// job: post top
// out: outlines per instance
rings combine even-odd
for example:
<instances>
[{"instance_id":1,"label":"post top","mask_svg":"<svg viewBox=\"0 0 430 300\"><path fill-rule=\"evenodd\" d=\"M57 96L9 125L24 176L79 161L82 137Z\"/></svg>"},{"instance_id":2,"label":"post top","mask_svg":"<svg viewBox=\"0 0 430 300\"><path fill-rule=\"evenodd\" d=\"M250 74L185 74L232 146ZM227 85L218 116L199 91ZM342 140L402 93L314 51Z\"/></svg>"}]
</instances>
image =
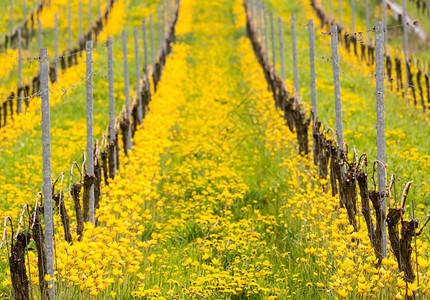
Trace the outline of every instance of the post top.
<instances>
[{"instance_id":1,"label":"post top","mask_svg":"<svg viewBox=\"0 0 430 300\"><path fill-rule=\"evenodd\" d=\"M338 31L337 25L331 25L331 33L336 33L337 35Z\"/></svg>"},{"instance_id":2,"label":"post top","mask_svg":"<svg viewBox=\"0 0 430 300\"><path fill-rule=\"evenodd\" d=\"M40 51L40 58L45 59L49 58L48 57L48 49L46 48L41 48Z\"/></svg>"},{"instance_id":3,"label":"post top","mask_svg":"<svg viewBox=\"0 0 430 300\"><path fill-rule=\"evenodd\" d=\"M86 40L86 49L87 51L92 50L93 46L93 42L92 40L88 40L87 42Z\"/></svg>"}]
</instances>

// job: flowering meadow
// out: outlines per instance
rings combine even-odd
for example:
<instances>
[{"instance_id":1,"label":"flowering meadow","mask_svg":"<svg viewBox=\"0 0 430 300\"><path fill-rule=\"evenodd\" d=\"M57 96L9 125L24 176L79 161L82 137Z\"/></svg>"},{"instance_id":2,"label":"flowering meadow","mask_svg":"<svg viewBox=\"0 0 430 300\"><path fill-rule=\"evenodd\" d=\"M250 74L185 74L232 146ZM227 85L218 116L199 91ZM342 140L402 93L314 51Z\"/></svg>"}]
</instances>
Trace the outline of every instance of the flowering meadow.
<instances>
[{"instance_id":1,"label":"flowering meadow","mask_svg":"<svg viewBox=\"0 0 430 300\"><path fill-rule=\"evenodd\" d=\"M51 85L52 180L60 177L55 189L64 191L64 205L70 219L71 241L66 241L63 225L64 212L55 207L54 224L55 240L54 277L40 275L35 241L31 241L25 255L26 270L32 299L48 299L40 287L53 279L57 299L394 299L430 299L430 249L428 229L414 239L411 259L418 280L407 281L390 246L386 258L379 261L370 240L359 200L356 217L357 229L352 226L346 208L339 206L339 195L333 195L330 177L321 178L311 154L299 154L296 133L289 130L281 111L275 105L274 97L247 33L247 17L243 0L181 0L172 51L167 57L158 85L150 81L151 97L143 123L134 131L132 152L119 151L119 168L114 179L104 177L94 224L86 221L82 235L78 233L72 187L84 170L82 156L86 143L85 108L85 55L79 56L77 64L60 73L58 82ZM391 89L386 81L386 112L387 170L400 178L392 196L399 202L405 182L414 180L405 207L404 220L418 218L420 229L425 221L430 200L427 176L430 165L429 118L404 100L401 93ZM0 217L11 216L16 233L22 206L27 203L32 214L36 195L42 188L42 143L40 101L39 96L31 101L25 114L18 115L0 130ZM372 66L364 64L339 46L342 73L342 95L345 135L350 151L366 152L369 160L369 186L373 186L371 179L372 165L376 157L376 131L374 70ZM306 114L310 115L310 91L307 19L314 19L316 26L316 63L319 119L329 127L335 127L329 36L319 26L318 17L308 1L263 0L264 4L288 25L291 13L296 14L299 55L300 93ZM116 0L107 22L98 37L99 42L114 37L115 107L117 112L122 109L124 100L124 78L120 40L122 30L129 32L128 55L130 63L130 98L137 92L132 29L141 25L141 20L156 12L157 1ZM103 139L108 122L107 50L100 42L94 53L94 132L98 141ZM10 244L3 243L0 252L0 297L14 300L9 259ZM291 92L293 84L291 37L286 30L286 87ZM51 7L44 12L49 20L57 10L64 11L64 1L52 1ZM15 71L14 61L5 57L5 73ZM311 150L313 142L311 128L308 133ZM10 226L2 233L12 237ZM412 210L412 197L416 207Z\"/></svg>"}]
</instances>

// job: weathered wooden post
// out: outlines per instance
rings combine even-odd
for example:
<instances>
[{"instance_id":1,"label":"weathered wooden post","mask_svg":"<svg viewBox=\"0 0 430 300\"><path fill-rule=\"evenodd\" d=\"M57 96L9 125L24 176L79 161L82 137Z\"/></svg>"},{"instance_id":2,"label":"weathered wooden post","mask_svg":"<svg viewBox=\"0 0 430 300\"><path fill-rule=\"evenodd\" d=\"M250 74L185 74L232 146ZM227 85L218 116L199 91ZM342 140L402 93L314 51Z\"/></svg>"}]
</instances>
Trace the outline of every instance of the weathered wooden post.
<instances>
[{"instance_id":1,"label":"weathered wooden post","mask_svg":"<svg viewBox=\"0 0 430 300\"><path fill-rule=\"evenodd\" d=\"M93 43L91 40L86 42L86 106L87 128L87 172L89 176L94 176L94 154L93 119L93 53ZM94 187L93 183L90 188L89 209L89 221L94 224L95 216Z\"/></svg>"},{"instance_id":2,"label":"weathered wooden post","mask_svg":"<svg viewBox=\"0 0 430 300\"><path fill-rule=\"evenodd\" d=\"M375 26L375 51L376 73L376 98L377 126L377 160L385 165L385 132L384 99L384 40L383 21L377 20ZM385 168L379 163L377 172L378 176L378 192L381 193L381 229L382 233L381 244L381 255L383 259L387 256L387 247L386 224L385 217L386 219L386 204L385 191L386 187Z\"/></svg>"},{"instance_id":3,"label":"weathered wooden post","mask_svg":"<svg viewBox=\"0 0 430 300\"><path fill-rule=\"evenodd\" d=\"M22 69L22 52L21 33L21 28L18 28L18 38L17 42L18 48L18 90L20 90L23 88ZM23 94L18 93L17 104L17 114L21 114L22 112L22 100L21 95Z\"/></svg>"},{"instance_id":4,"label":"weathered wooden post","mask_svg":"<svg viewBox=\"0 0 430 300\"><path fill-rule=\"evenodd\" d=\"M272 60L274 72L276 75L276 51L275 38L275 34L274 17L272 10L270 13L271 32L272 56Z\"/></svg>"},{"instance_id":5,"label":"weathered wooden post","mask_svg":"<svg viewBox=\"0 0 430 300\"><path fill-rule=\"evenodd\" d=\"M50 298L55 300L54 271L54 256L53 243L54 235L53 212L51 169L51 149L50 126L50 116L49 93L49 64L48 49L41 49L39 62L40 66L40 87L42 102L42 140L43 162L43 170L44 214L45 236L46 260L47 272L50 278L47 283Z\"/></svg>"},{"instance_id":6,"label":"weathered wooden post","mask_svg":"<svg viewBox=\"0 0 430 300\"><path fill-rule=\"evenodd\" d=\"M279 37L280 55L281 73L282 83L285 84L286 76L285 68L284 49L283 27L282 17L278 17L278 31Z\"/></svg>"},{"instance_id":7,"label":"weathered wooden post","mask_svg":"<svg viewBox=\"0 0 430 300\"><path fill-rule=\"evenodd\" d=\"M113 44L112 37L108 37L107 41L108 53L108 73L109 95L109 139L111 144L115 142L116 137L115 126L115 114L114 91L114 87L113 64ZM116 147L113 147L112 162L113 160L113 168L110 168L110 178L113 179L115 178L117 166L116 157Z\"/></svg>"},{"instance_id":8,"label":"weathered wooden post","mask_svg":"<svg viewBox=\"0 0 430 300\"><path fill-rule=\"evenodd\" d=\"M127 34L125 30L122 33L123 50L123 54L124 76L124 91L126 110L126 117L128 121L128 134L126 142L126 147L128 151L132 151L132 144L131 139L132 135L131 126L131 113L130 106L129 93L129 81L128 60L127 53L128 55L127 44Z\"/></svg>"},{"instance_id":9,"label":"weathered wooden post","mask_svg":"<svg viewBox=\"0 0 430 300\"><path fill-rule=\"evenodd\" d=\"M338 145L341 150L345 149L344 148L343 124L342 113L341 93L340 86L339 58L338 49L338 30L336 25L331 25L331 40L332 62L333 73L334 89L335 102L336 120L336 132ZM342 175L344 175L346 171L344 165L342 168ZM338 158L340 159L340 154Z\"/></svg>"},{"instance_id":10,"label":"weathered wooden post","mask_svg":"<svg viewBox=\"0 0 430 300\"><path fill-rule=\"evenodd\" d=\"M309 49L310 65L311 77L310 75L311 81L311 90L312 108L314 116L315 118L317 115L317 107L316 86L316 77L315 56L315 41L314 24L313 19L308 20L309 40Z\"/></svg>"},{"instance_id":11,"label":"weathered wooden post","mask_svg":"<svg viewBox=\"0 0 430 300\"><path fill-rule=\"evenodd\" d=\"M54 39L55 39L54 43L55 55L55 83L58 83L58 74L59 56L59 52L58 47L59 49L58 40L58 12L56 12L55 15L55 35Z\"/></svg>"},{"instance_id":12,"label":"weathered wooden post","mask_svg":"<svg viewBox=\"0 0 430 300\"><path fill-rule=\"evenodd\" d=\"M300 95L299 80L298 71L297 50L296 33L295 18L295 14L291 15L291 24L292 44L293 64L294 84L295 93L297 97L297 99Z\"/></svg>"},{"instance_id":13,"label":"weathered wooden post","mask_svg":"<svg viewBox=\"0 0 430 300\"><path fill-rule=\"evenodd\" d=\"M408 93L410 84L409 79L408 57L408 32L407 19L406 0L403 0L402 19L403 28L404 34L404 47L405 67L406 81L405 94L407 97Z\"/></svg>"},{"instance_id":14,"label":"weathered wooden post","mask_svg":"<svg viewBox=\"0 0 430 300\"><path fill-rule=\"evenodd\" d=\"M138 31L135 27L134 32L135 59L136 79L136 86L138 97L138 107L137 111L138 115L138 121L141 125L142 124L143 118L143 108L142 97L140 81L141 78L140 73L140 63L139 50Z\"/></svg>"}]
</instances>

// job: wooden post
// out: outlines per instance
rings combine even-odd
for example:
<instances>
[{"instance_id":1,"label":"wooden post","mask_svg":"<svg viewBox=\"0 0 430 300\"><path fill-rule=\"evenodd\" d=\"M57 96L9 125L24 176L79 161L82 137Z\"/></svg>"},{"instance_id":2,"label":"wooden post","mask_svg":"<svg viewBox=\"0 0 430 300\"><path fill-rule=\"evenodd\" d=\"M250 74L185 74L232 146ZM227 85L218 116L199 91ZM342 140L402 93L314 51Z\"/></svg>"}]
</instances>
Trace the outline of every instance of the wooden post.
<instances>
[{"instance_id":1,"label":"wooden post","mask_svg":"<svg viewBox=\"0 0 430 300\"><path fill-rule=\"evenodd\" d=\"M430 0L428 0L427 4L428 12L428 16L430 19ZM430 23L429 21L429 25L430 27ZM430 31L430 28L429 29Z\"/></svg>"},{"instance_id":2,"label":"wooden post","mask_svg":"<svg viewBox=\"0 0 430 300\"><path fill-rule=\"evenodd\" d=\"M42 48L42 24L38 16L37 20L38 24L38 42L39 52Z\"/></svg>"},{"instance_id":3,"label":"wooden post","mask_svg":"<svg viewBox=\"0 0 430 300\"><path fill-rule=\"evenodd\" d=\"M89 176L94 176L94 154L93 119L93 53L93 43L91 40L86 42L86 100L87 108L86 106L87 128L87 172ZM90 189L89 208L89 221L94 224L95 217L94 194L94 184L92 184Z\"/></svg>"},{"instance_id":4,"label":"wooden post","mask_svg":"<svg viewBox=\"0 0 430 300\"><path fill-rule=\"evenodd\" d=\"M132 145L131 138L132 134L131 129L131 113L130 109L129 92L129 80L128 61L127 52L128 54L127 47L127 34L125 30L122 33L123 50L123 54L124 76L124 91L126 110L126 117L128 121L128 135L126 143L127 150L130 151L132 150Z\"/></svg>"},{"instance_id":5,"label":"wooden post","mask_svg":"<svg viewBox=\"0 0 430 300\"><path fill-rule=\"evenodd\" d=\"M13 5L13 0L10 0L10 37L12 37L13 33L13 28L14 24L13 13L14 6Z\"/></svg>"},{"instance_id":6,"label":"wooden post","mask_svg":"<svg viewBox=\"0 0 430 300\"><path fill-rule=\"evenodd\" d=\"M89 35L90 40L92 40L92 0L89 0L88 5L88 11L89 9L88 16L88 29L90 33L90 37Z\"/></svg>"},{"instance_id":7,"label":"wooden post","mask_svg":"<svg viewBox=\"0 0 430 300\"><path fill-rule=\"evenodd\" d=\"M161 20L161 15L160 4L158 4L157 7L157 12L158 16L157 20L158 28L158 51L161 51L162 45L162 37Z\"/></svg>"},{"instance_id":8,"label":"wooden post","mask_svg":"<svg viewBox=\"0 0 430 300\"><path fill-rule=\"evenodd\" d=\"M78 13L79 15L79 21L78 19L79 25L79 42L81 41L83 37L83 33L82 18L83 18L82 15L82 3L80 0L79 5Z\"/></svg>"},{"instance_id":9,"label":"wooden post","mask_svg":"<svg viewBox=\"0 0 430 300\"><path fill-rule=\"evenodd\" d=\"M51 149L50 126L50 116L49 93L49 64L48 49L41 49L39 62L40 66L40 86L42 102L42 140L43 162L43 170L44 212L45 236L46 259L47 271L48 274L52 279L47 282L50 298L55 300L54 271L54 260L53 241L54 237L53 210L51 168Z\"/></svg>"},{"instance_id":10,"label":"wooden post","mask_svg":"<svg viewBox=\"0 0 430 300\"><path fill-rule=\"evenodd\" d=\"M257 33L257 37L259 41L262 41L262 34L261 17L261 0L257 0L256 7L257 15L256 19L257 27L256 25L257 29L256 31Z\"/></svg>"},{"instance_id":11,"label":"wooden post","mask_svg":"<svg viewBox=\"0 0 430 300\"><path fill-rule=\"evenodd\" d=\"M297 97L295 98L299 98L300 94L299 81L298 71L297 52L296 32L295 19L295 14L291 15L291 27L292 41L293 67L294 81L294 85L295 93Z\"/></svg>"},{"instance_id":12,"label":"wooden post","mask_svg":"<svg viewBox=\"0 0 430 300\"><path fill-rule=\"evenodd\" d=\"M113 63L113 46L112 37L108 37L107 41L108 53L108 73L109 95L109 134L110 144L114 143L116 137L115 130L115 115L114 92L114 86ZM116 147L113 147L114 154L113 155L114 167L110 169L112 173L110 176L113 180L116 174L117 165L116 158Z\"/></svg>"},{"instance_id":13,"label":"wooden post","mask_svg":"<svg viewBox=\"0 0 430 300\"><path fill-rule=\"evenodd\" d=\"M23 13L23 17L24 23L26 22L27 18L27 0L24 0Z\"/></svg>"},{"instance_id":14,"label":"wooden post","mask_svg":"<svg viewBox=\"0 0 430 300\"><path fill-rule=\"evenodd\" d=\"M136 27L134 30L135 53L135 57L136 77L136 88L138 96L138 110L137 108L138 116L138 120L139 124L142 124L143 118L143 109L142 96L140 82L140 77L141 79L140 72L140 63L139 50L138 31Z\"/></svg>"},{"instance_id":15,"label":"wooden post","mask_svg":"<svg viewBox=\"0 0 430 300\"><path fill-rule=\"evenodd\" d=\"M356 31L355 26L355 0L351 0L351 13L352 21L351 19L352 25L352 33L353 35Z\"/></svg>"},{"instance_id":16,"label":"wooden post","mask_svg":"<svg viewBox=\"0 0 430 300\"><path fill-rule=\"evenodd\" d=\"M150 31L150 35L151 53L152 59L151 63L152 67L152 71L155 75L155 63L156 63L155 59L154 42L154 35L153 22L153 18L152 14L149 15Z\"/></svg>"},{"instance_id":17,"label":"wooden post","mask_svg":"<svg viewBox=\"0 0 430 300\"><path fill-rule=\"evenodd\" d=\"M342 113L341 93L340 86L339 60L338 47L338 30L336 25L331 25L331 40L332 62L333 70L334 92L335 100L336 122L336 130L337 140L339 148L343 150L344 148L343 124ZM342 167L342 175L345 174L345 167Z\"/></svg>"},{"instance_id":18,"label":"wooden post","mask_svg":"<svg viewBox=\"0 0 430 300\"><path fill-rule=\"evenodd\" d=\"M366 18L366 30L367 44L370 45L370 31L369 33L370 28L369 13L369 0L365 0L365 4ZM382 0L384 1L386 0Z\"/></svg>"},{"instance_id":19,"label":"wooden post","mask_svg":"<svg viewBox=\"0 0 430 300\"><path fill-rule=\"evenodd\" d=\"M55 83L58 83L58 74L59 56L59 52L58 47L59 49L58 40L58 12L56 12L55 15L55 42L54 46L55 52Z\"/></svg>"},{"instance_id":20,"label":"wooden post","mask_svg":"<svg viewBox=\"0 0 430 300\"><path fill-rule=\"evenodd\" d=\"M21 28L18 28L18 38L17 42L18 48L18 88L20 91L23 87L22 72L22 52L21 33ZM21 96L22 94L18 93L17 104L17 114L21 114L22 112L22 100Z\"/></svg>"},{"instance_id":21,"label":"wooden post","mask_svg":"<svg viewBox=\"0 0 430 300\"><path fill-rule=\"evenodd\" d=\"M146 24L146 20L144 17L142 20L143 37L144 55L144 74L147 75L148 75L148 69L147 71L148 65L147 41Z\"/></svg>"},{"instance_id":22,"label":"wooden post","mask_svg":"<svg viewBox=\"0 0 430 300\"><path fill-rule=\"evenodd\" d=\"M278 29L279 39L280 51L280 55L281 73L282 83L285 84L286 76L285 69L284 50L283 28L283 26L282 18L278 17Z\"/></svg>"},{"instance_id":23,"label":"wooden post","mask_svg":"<svg viewBox=\"0 0 430 300\"><path fill-rule=\"evenodd\" d=\"M311 90L312 108L314 116L315 118L317 115L317 108L316 87L316 77L315 56L315 43L314 24L313 19L308 20L309 40L309 47L310 51L309 55L310 59L311 83Z\"/></svg>"},{"instance_id":24,"label":"wooden post","mask_svg":"<svg viewBox=\"0 0 430 300\"><path fill-rule=\"evenodd\" d=\"M409 83L409 78L408 59L408 30L406 16L407 18L406 1L407 0L403 0L402 20L404 35L404 47L405 67L406 81L405 92L406 97L408 94L410 82Z\"/></svg>"},{"instance_id":25,"label":"wooden post","mask_svg":"<svg viewBox=\"0 0 430 300\"><path fill-rule=\"evenodd\" d=\"M387 5L386 0L382 0L383 12L383 20L384 32L385 48L385 52L388 56L388 37L387 20Z\"/></svg>"},{"instance_id":26,"label":"wooden post","mask_svg":"<svg viewBox=\"0 0 430 300\"><path fill-rule=\"evenodd\" d=\"M275 38L275 34L274 17L273 12L270 12L271 31L272 56L272 60L274 72L276 75L276 51Z\"/></svg>"},{"instance_id":27,"label":"wooden post","mask_svg":"<svg viewBox=\"0 0 430 300\"><path fill-rule=\"evenodd\" d=\"M385 164L385 133L384 100L384 42L383 21L377 20L375 26L375 51L376 73L376 92L377 128L377 160L384 164ZM381 198L381 228L382 232L381 247L381 254L384 259L387 255L387 247L386 224L385 220L386 216L386 210L385 187L386 182L385 173L385 169L382 165L378 164L378 192L382 193Z\"/></svg>"},{"instance_id":28,"label":"wooden post","mask_svg":"<svg viewBox=\"0 0 430 300\"><path fill-rule=\"evenodd\" d=\"M71 27L72 19L71 6L69 3L68 8L68 52L70 53L72 46L72 34Z\"/></svg>"},{"instance_id":29,"label":"wooden post","mask_svg":"<svg viewBox=\"0 0 430 300\"><path fill-rule=\"evenodd\" d=\"M268 38L268 32L267 15L267 7L265 3L263 7L264 23L264 38L265 52L267 60L269 60L269 55Z\"/></svg>"},{"instance_id":30,"label":"wooden post","mask_svg":"<svg viewBox=\"0 0 430 300\"><path fill-rule=\"evenodd\" d=\"M165 13L166 11L165 0L162 3L162 20L161 18L162 24L162 29L161 34L163 44L165 39L166 25Z\"/></svg>"},{"instance_id":31,"label":"wooden post","mask_svg":"<svg viewBox=\"0 0 430 300\"><path fill-rule=\"evenodd\" d=\"M330 12L330 16L333 17L333 10L334 12L333 5L333 0L330 0L329 5Z\"/></svg>"}]
</instances>

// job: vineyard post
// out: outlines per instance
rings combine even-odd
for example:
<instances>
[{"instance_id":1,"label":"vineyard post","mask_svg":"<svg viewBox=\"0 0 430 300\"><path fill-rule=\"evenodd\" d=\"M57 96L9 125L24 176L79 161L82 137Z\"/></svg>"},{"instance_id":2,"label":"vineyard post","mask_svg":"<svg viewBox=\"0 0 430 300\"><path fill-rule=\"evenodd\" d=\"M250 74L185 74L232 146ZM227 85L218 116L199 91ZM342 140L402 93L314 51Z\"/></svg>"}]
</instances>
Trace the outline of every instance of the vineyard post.
<instances>
[{"instance_id":1,"label":"vineyard post","mask_svg":"<svg viewBox=\"0 0 430 300\"><path fill-rule=\"evenodd\" d=\"M255 8L254 25L257 37L257 41L259 38L259 7L259 0L255 0Z\"/></svg>"},{"instance_id":2,"label":"vineyard post","mask_svg":"<svg viewBox=\"0 0 430 300\"><path fill-rule=\"evenodd\" d=\"M53 240L54 236L53 227L53 214L51 170L51 149L50 126L50 116L49 93L49 62L48 51L46 48L40 50L40 57L39 61L40 67L40 85L42 103L41 107L42 113L42 129L43 173L44 211L45 239L47 274L51 277L47 284L48 286L50 299L55 299L54 274L54 261Z\"/></svg>"},{"instance_id":3,"label":"vineyard post","mask_svg":"<svg viewBox=\"0 0 430 300\"><path fill-rule=\"evenodd\" d=\"M330 13L330 17L333 17L333 10L334 12L333 7L333 0L330 0L329 5Z\"/></svg>"},{"instance_id":4,"label":"vineyard post","mask_svg":"<svg viewBox=\"0 0 430 300\"><path fill-rule=\"evenodd\" d=\"M430 0L428 0L427 5L428 11L428 15L430 18ZM430 22L429 25L430 27Z\"/></svg>"},{"instance_id":5,"label":"vineyard post","mask_svg":"<svg viewBox=\"0 0 430 300\"><path fill-rule=\"evenodd\" d=\"M265 52L267 60L269 60L269 55L268 38L267 13L267 8L266 4L264 4L263 9L264 18L264 22L265 40Z\"/></svg>"},{"instance_id":6,"label":"vineyard post","mask_svg":"<svg viewBox=\"0 0 430 300\"><path fill-rule=\"evenodd\" d=\"M355 0L351 0L351 13L352 21L351 19L352 25L352 34L355 34Z\"/></svg>"},{"instance_id":7,"label":"vineyard post","mask_svg":"<svg viewBox=\"0 0 430 300\"><path fill-rule=\"evenodd\" d=\"M24 0L23 15L23 17L24 23L27 19L27 0Z\"/></svg>"},{"instance_id":8,"label":"vineyard post","mask_svg":"<svg viewBox=\"0 0 430 300\"><path fill-rule=\"evenodd\" d=\"M162 38L161 21L161 13L160 4L157 5L157 10L158 18L157 16L158 33L158 51L161 51L162 42Z\"/></svg>"},{"instance_id":9,"label":"vineyard post","mask_svg":"<svg viewBox=\"0 0 430 300\"><path fill-rule=\"evenodd\" d=\"M257 25L257 37L259 41L262 41L262 25L261 10L262 8L261 4L261 0L257 0L257 19L256 17Z\"/></svg>"},{"instance_id":10,"label":"vineyard post","mask_svg":"<svg viewBox=\"0 0 430 300\"><path fill-rule=\"evenodd\" d=\"M163 23L163 34L162 39L164 43L165 38L167 25L166 20L166 15L167 9L166 4L166 0L164 0L163 3L162 19Z\"/></svg>"},{"instance_id":11,"label":"vineyard post","mask_svg":"<svg viewBox=\"0 0 430 300\"><path fill-rule=\"evenodd\" d=\"M13 24L14 23L13 16L13 1L15 0L10 0L10 35L12 38L13 32Z\"/></svg>"},{"instance_id":12,"label":"vineyard post","mask_svg":"<svg viewBox=\"0 0 430 300\"><path fill-rule=\"evenodd\" d=\"M375 67L376 77L376 99L377 103L376 107L377 113L377 160L384 164L385 164L385 128L384 105L384 50L383 52L384 44L383 22L381 20L377 20L375 26L375 59L376 63ZM387 254L387 247L386 224L385 220L386 216L385 180L386 182L385 173L385 168L379 163L377 172L378 178L378 190L381 194L381 229L382 233L381 244L381 252L382 258L385 258Z\"/></svg>"},{"instance_id":13,"label":"vineyard post","mask_svg":"<svg viewBox=\"0 0 430 300\"><path fill-rule=\"evenodd\" d=\"M298 71L297 52L296 32L295 18L295 14L291 15L291 25L292 41L293 63L294 83L294 87L296 96L300 96L299 82Z\"/></svg>"},{"instance_id":14,"label":"vineyard post","mask_svg":"<svg viewBox=\"0 0 430 300\"><path fill-rule=\"evenodd\" d=\"M250 6L249 4L250 12L250 20L252 25L253 25L254 19L254 1L257 1L255 0L250 0Z\"/></svg>"},{"instance_id":15,"label":"vineyard post","mask_svg":"<svg viewBox=\"0 0 430 300\"><path fill-rule=\"evenodd\" d=\"M161 48L162 43L163 45L165 30L165 26L164 11L165 9L163 1L160 4L160 12L161 14L159 16L160 20L159 27L159 33L161 37L160 42L161 40L160 46L160 50Z\"/></svg>"},{"instance_id":16,"label":"vineyard post","mask_svg":"<svg viewBox=\"0 0 430 300\"><path fill-rule=\"evenodd\" d=\"M90 33L89 38L91 41L92 39L92 0L89 0L88 5L88 29Z\"/></svg>"},{"instance_id":17,"label":"vineyard post","mask_svg":"<svg viewBox=\"0 0 430 300\"><path fill-rule=\"evenodd\" d=\"M336 25L331 25L331 40L332 62L333 69L334 91L335 100L336 122L336 132L338 145L341 150L345 149L344 148L343 124L342 113L341 93L340 86L339 60L338 47L338 29ZM343 166L341 171L343 176L345 173L345 166ZM340 150L337 157L340 159Z\"/></svg>"},{"instance_id":18,"label":"vineyard post","mask_svg":"<svg viewBox=\"0 0 430 300\"><path fill-rule=\"evenodd\" d=\"M273 67L274 72L276 75L276 52L275 37L275 33L274 18L273 11L271 11L270 14L271 32L272 55Z\"/></svg>"},{"instance_id":19,"label":"vineyard post","mask_svg":"<svg viewBox=\"0 0 430 300\"><path fill-rule=\"evenodd\" d=\"M417 223L413 222L413 228L415 244L415 249L416 269L417 283L418 291L417 289L418 295L417 299L420 300L420 290L419 269L418 254L417 241L416 224ZM412 201L412 219L415 220L415 202L413 198Z\"/></svg>"},{"instance_id":20,"label":"vineyard post","mask_svg":"<svg viewBox=\"0 0 430 300\"><path fill-rule=\"evenodd\" d=\"M383 12L383 18L384 34L385 48L385 52L388 56L388 38L387 21L387 7L386 0L382 0Z\"/></svg>"},{"instance_id":21,"label":"vineyard post","mask_svg":"<svg viewBox=\"0 0 430 300\"><path fill-rule=\"evenodd\" d=\"M94 152L93 147L94 143L93 132L93 52L93 43L91 40L86 42L86 100L87 108L86 106L87 128L87 172L89 176L94 176ZM94 207L94 184L92 184L90 188L89 209L89 221L94 224L94 216L95 212Z\"/></svg>"},{"instance_id":22,"label":"vineyard post","mask_svg":"<svg viewBox=\"0 0 430 300\"><path fill-rule=\"evenodd\" d=\"M138 31L136 27L134 30L135 51L135 56L136 76L136 86L138 97L138 110L137 108L138 116L138 120L140 124L142 124L142 118L143 111L142 96L140 82L140 63L138 37Z\"/></svg>"},{"instance_id":23,"label":"vineyard post","mask_svg":"<svg viewBox=\"0 0 430 300\"><path fill-rule=\"evenodd\" d=\"M131 151L132 149L131 136L132 136L131 127L131 116L129 98L129 75L128 71L127 44L127 34L125 30L122 33L123 50L123 54L124 76L124 91L125 97L126 113L126 117L128 121L128 135L126 143L127 150Z\"/></svg>"},{"instance_id":24,"label":"vineyard post","mask_svg":"<svg viewBox=\"0 0 430 300\"><path fill-rule=\"evenodd\" d=\"M18 50L18 89L21 89L23 85L22 76L22 52L21 33L21 28L18 28L18 38L17 42ZM21 114L22 112L22 101L21 94L18 93L17 104L17 114Z\"/></svg>"},{"instance_id":25,"label":"vineyard post","mask_svg":"<svg viewBox=\"0 0 430 300\"><path fill-rule=\"evenodd\" d=\"M315 59L315 45L314 41L315 37L314 32L314 22L311 18L308 22L309 38L310 60L311 82L311 90L312 108L314 116L314 119L317 115L317 107L316 88L316 80Z\"/></svg>"},{"instance_id":26,"label":"vineyard post","mask_svg":"<svg viewBox=\"0 0 430 300\"><path fill-rule=\"evenodd\" d=\"M171 21L171 1L169 0L167 0L167 27L168 29Z\"/></svg>"},{"instance_id":27,"label":"vineyard post","mask_svg":"<svg viewBox=\"0 0 430 300\"><path fill-rule=\"evenodd\" d=\"M109 95L109 135L110 143L113 143L116 137L115 130L115 117L114 94L114 87L113 64L113 44L112 37L108 37L107 41L108 53L108 73ZM116 147L113 147L114 155L113 154L114 160L114 164L113 173L111 175L112 180L115 176L117 167L116 156Z\"/></svg>"},{"instance_id":28,"label":"vineyard post","mask_svg":"<svg viewBox=\"0 0 430 300\"><path fill-rule=\"evenodd\" d=\"M146 23L146 19L144 18L143 17L142 22L143 36L144 54L144 73L147 77L148 73L147 71L148 65L147 44Z\"/></svg>"},{"instance_id":29,"label":"vineyard post","mask_svg":"<svg viewBox=\"0 0 430 300\"><path fill-rule=\"evenodd\" d=\"M78 12L79 18L78 23L79 21L79 30L78 28L79 34L79 43L82 39L83 32L82 25L82 18L83 20L82 13L82 3L80 0L79 5Z\"/></svg>"},{"instance_id":30,"label":"vineyard post","mask_svg":"<svg viewBox=\"0 0 430 300\"><path fill-rule=\"evenodd\" d=\"M407 67L408 61L408 40L407 23L406 19L407 15L406 6L406 0L403 0L402 19L404 35L404 46L405 66L406 84L405 93L406 97L407 95L409 90L409 86L410 82L409 83L409 78L408 65Z\"/></svg>"},{"instance_id":31,"label":"vineyard post","mask_svg":"<svg viewBox=\"0 0 430 300\"><path fill-rule=\"evenodd\" d=\"M151 53L152 59L151 63L152 69L153 74L155 70L155 60L154 43L154 33L153 18L152 14L149 15L150 31L151 49ZM155 89L155 86L154 87Z\"/></svg>"},{"instance_id":32,"label":"vineyard post","mask_svg":"<svg viewBox=\"0 0 430 300\"><path fill-rule=\"evenodd\" d=\"M58 42L58 12L56 12L55 15L55 39L54 43L55 55L55 82L58 83L58 70L59 58L58 47L59 49Z\"/></svg>"},{"instance_id":33,"label":"vineyard post","mask_svg":"<svg viewBox=\"0 0 430 300\"><path fill-rule=\"evenodd\" d=\"M339 20L339 24L342 24L342 0L338 0L338 6Z\"/></svg>"},{"instance_id":34,"label":"vineyard post","mask_svg":"<svg viewBox=\"0 0 430 300\"><path fill-rule=\"evenodd\" d=\"M39 52L42 48L42 24L39 17L37 18L38 26L38 42Z\"/></svg>"},{"instance_id":35,"label":"vineyard post","mask_svg":"<svg viewBox=\"0 0 430 300\"><path fill-rule=\"evenodd\" d=\"M254 0L246 0L248 10L247 10L248 12L251 23L252 23L252 1Z\"/></svg>"},{"instance_id":36,"label":"vineyard post","mask_svg":"<svg viewBox=\"0 0 430 300\"><path fill-rule=\"evenodd\" d=\"M72 36L71 26L72 20L71 6L69 3L68 8L68 50L69 54L71 52Z\"/></svg>"},{"instance_id":37,"label":"vineyard post","mask_svg":"<svg viewBox=\"0 0 430 300\"><path fill-rule=\"evenodd\" d=\"M285 70L284 51L284 46L283 31L283 27L282 18L280 17L278 17L278 30L279 38L280 52L280 56L281 72L282 84L285 84L286 77Z\"/></svg>"},{"instance_id":38,"label":"vineyard post","mask_svg":"<svg viewBox=\"0 0 430 300\"><path fill-rule=\"evenodd\" d=\"M370 34L369 30L370 30L369 11L369 0L365 0L365 4L366 22L366 32L367 44L370 45ZM386 0L382 0L384 1Z\"/></svg>"},{"instance_id":39,"label":"vineyard post","mask_svg":"<svg viewBox=\"0 0 430 300\"><path fill-rule=\"evenodd\" d=\"M323 9L324 11L324 5L325 7L324 3L324 0L321 0L321 6Z\"/></svg>"},{"instance_id":40,"label":"vineyard post","mask_svg":"<svg viewBox=\"0 0 430 300\"><path fill-rule=\"evenodd\" d=\"M101 1L99 0L97 0L97 15L99 19L101 16Z\"/></svg>"}]
</instances>

